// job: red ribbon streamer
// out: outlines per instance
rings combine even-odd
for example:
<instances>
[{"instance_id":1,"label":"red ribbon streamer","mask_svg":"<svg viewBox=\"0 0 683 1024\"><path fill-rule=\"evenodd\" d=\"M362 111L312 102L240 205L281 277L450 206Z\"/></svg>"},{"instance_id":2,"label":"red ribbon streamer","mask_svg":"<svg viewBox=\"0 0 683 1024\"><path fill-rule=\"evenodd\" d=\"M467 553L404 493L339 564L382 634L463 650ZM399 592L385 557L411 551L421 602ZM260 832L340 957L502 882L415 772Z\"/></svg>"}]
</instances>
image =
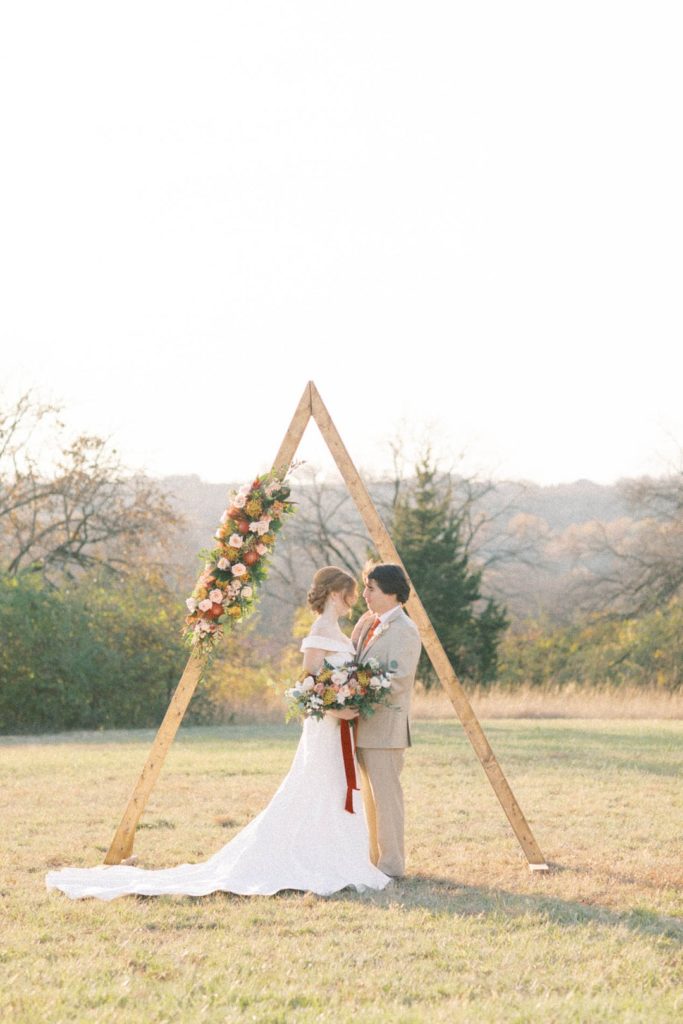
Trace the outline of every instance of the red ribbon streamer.
<instances>
[{"instance_id":1,"label":"red ribbon streamer","mask_svg":"<svg viewBox=\"0 0 683 1024\"><path fill-rule=\"evenodd\" d=\"M351 725L348 720L342 719L340 721L341 726L340 733L342 752L346 777L347 787L345 806L345 810L350 813L354 813L352 791L358 789L355 768L355 762L352 742L351 737Z\"/></svg>"}]
</instances>

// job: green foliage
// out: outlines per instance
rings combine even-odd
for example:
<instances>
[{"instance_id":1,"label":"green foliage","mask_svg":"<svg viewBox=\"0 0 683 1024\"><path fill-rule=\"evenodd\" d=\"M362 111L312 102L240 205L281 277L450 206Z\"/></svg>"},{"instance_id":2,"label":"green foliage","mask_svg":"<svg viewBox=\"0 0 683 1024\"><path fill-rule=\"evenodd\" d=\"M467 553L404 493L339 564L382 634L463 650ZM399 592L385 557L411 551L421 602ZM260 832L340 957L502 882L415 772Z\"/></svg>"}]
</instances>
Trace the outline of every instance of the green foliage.
<instances>
[{"instance_id":1,"label":"green foliage","mask_svg":"<svg viewBox=\"0 0 683 1024\"><path fill-rule=\"evenodd\" d=\"M392 535L400 555L456 672L463 677L483 684L495 679L497 667L497 647L508 622L504 608L491 598L482 599L482 571L473 568L461 536L462 524L449 487L441 484L428 451L415 469L416 480L408 495L397 500L394 512ZM434 682L434 673L424 652L419 669L420 678L428 685Z\"/></svg>"},{"instance_id":2,"label":"green foliage","mask_svg":"<svg viewBox=\"0 0 683 1024\"><path fill-rule=\"evenodd\" d=\"M595 616L581 623L563 627L541 622L531 622L524 628L506 636L500 649L499 681L512 687L522 684L537 686L577 683L586 686L606 684L617 686L623 685L652 686L673 691L680 689L683 683L683 605L679 599L674 599L667 606L637 618L619 619Z\"/></svg>"},{"instance_id":3,"label":"green foliage","mask_svg":"<svg viewBox=\"0 0 683 1024\"><path fill-rule=\"evenodd\" d=\"M0 733L131 726L146 727L159 724L182 670L185 657L179 629L183 608L159 581L138 577L117 578L92 576L73 586L59 590L47 586L40 577L0 577Z\"/></svg>"}]
</instances>

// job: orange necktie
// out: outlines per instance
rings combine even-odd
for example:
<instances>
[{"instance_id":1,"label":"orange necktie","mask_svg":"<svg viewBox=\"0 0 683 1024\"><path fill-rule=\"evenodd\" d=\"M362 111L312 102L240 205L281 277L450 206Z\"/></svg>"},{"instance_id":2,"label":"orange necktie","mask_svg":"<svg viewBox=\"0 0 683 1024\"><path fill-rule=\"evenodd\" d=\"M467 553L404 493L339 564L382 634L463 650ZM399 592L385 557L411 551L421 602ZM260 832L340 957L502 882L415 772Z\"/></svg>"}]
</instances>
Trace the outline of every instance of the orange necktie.
<instances>
[{"instance_id":1,"label":"orange necktie","mask_svg":"<svg viewBox=\"0 0 683 1024\"><path fill-rule=\"evenodd\" d=\"M373 636L376 630L379 626L381 622L380 616L376 616L365 638L364 645L365 647L369 643Z\"/></svg>"}]
</instances>

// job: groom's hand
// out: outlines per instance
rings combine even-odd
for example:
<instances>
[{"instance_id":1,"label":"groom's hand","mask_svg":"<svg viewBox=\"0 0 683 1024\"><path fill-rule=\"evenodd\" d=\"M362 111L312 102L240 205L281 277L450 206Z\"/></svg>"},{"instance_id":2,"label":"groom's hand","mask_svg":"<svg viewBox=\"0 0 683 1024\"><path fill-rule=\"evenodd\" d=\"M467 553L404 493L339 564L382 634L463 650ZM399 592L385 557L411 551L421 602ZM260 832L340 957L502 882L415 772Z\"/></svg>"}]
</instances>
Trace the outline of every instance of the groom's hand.
<instances>
[{"instance_id":1,"label":"groom's hand","mask_svg":"<svg viewBox=\"0 0 683 1024\"><path fill-rule=\"evenodd\" d=\"M357 645L359 639L364 625L370 617L374 618L374 614L368 609L358 620L353 630L351 638L352 642Z\"/></svg>"}]
</instances>

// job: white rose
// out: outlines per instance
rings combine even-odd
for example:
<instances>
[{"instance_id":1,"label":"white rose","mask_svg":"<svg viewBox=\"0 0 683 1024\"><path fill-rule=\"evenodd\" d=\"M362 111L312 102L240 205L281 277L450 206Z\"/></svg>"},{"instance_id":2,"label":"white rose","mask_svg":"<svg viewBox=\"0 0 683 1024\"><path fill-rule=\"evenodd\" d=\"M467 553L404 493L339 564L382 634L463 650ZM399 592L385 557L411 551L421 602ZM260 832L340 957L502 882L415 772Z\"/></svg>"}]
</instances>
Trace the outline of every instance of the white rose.
<instances>
[{"instance_id":1,"label":"white rose","mask_svg":"<svg viewBox=\"0 0 683 1024\"><path fill-rule=\"evenodd\" d=\"M229 569L231 564L227 558L221 557L217 563L217 568L222 571Z\"/></svg>"},{"instance_id":2,"label":"white rose","mask_svg":"<svg viewBox=\"0 0 683 1024\"><path fill-rule=\"evenodd\" d=\"M231 547L238 549L242 546L244 542L242 537L238 533L233 533L230 537L228 543Z\"/></svg>"},{"instance_id":3,"label":"white rose","mask_svg":"<svg viewBox=\"0 0 683 1024\"><path fill-rule=\"evenodd\" d=\"M222 603L223 599L223 592L217 588L209 592L209 597L212 602L218 604Z\"/></svg>"},{"instance_id":4,"label":"white rose","mask_svg":"<svg viewBox=\"0 0 683 1024\"><path fill-rule=\"evenodd\" d=\"M245 494L240 493L234 498L233 505L238 508L244 508L247 499Z\"/></svg>"},{"instance_id":5,"label":"white rose","mask_svg":"<svg viewBox=\"0 0 683 1024\"><path fill-rule=\"evenodd\" d=\"M342 685L346 683L348 679L348 673L342 670L337 670L332 673L331 678L332 683L336 685Z\"/></svg>"},{"instance_id":6,"label":"white rose","mask_svg":"<svg viewBox=\"0 0 683 1024\"><path fill-rule=\"evenodd\" d=\"M391 680L385 677L381 680L381 684L382 688L390 688L391 686Z\"/></svg>"},{"instance_id":7,"label":"white rose","mask_svg":"<svg viewBox=\"0 0 683 1024\"><path fill-rule=\"evenodd\" d=\"M203 600L199 603L198 607L200 611L207 611L211 609L212 605L212 601L208 598Z\"/></svg>"},{"instance_id":8,"label":"white rose","mask_svg":"<svg viewBox=\"0 0 683 1024\"><path fill-rule=\"evenodd\" d=\"M247 569L245 565L238 562L232 566L232 572L234 576L239 577L243 576L247 573Z\"/></svg>"},{"instance_id":9,"label":"white rose","mask_svg":"<svg viewBox=\"0 0 683 1024\"><path fill-rule=\"evenodd\" d=\"M197 607L197 602L195 598L191 597L186 600L186 606L190 613L194 613Z\"/></svg>"},{"instance_id":10,"label":"white rose","mask_svg":"<svg viewBox=\"0 0 683 1024\"><path fill-rule=\"evenodd\" d=\"M242 596L246 599L250 599L253 595L253 588L247 585L242 588Z\"/></svg>"},{"instance_id":11,"label":"white rose","mask_svg":"<svg viewBox=\"0 0 683 1024\"><path fill-rule=\"evenodd\" d=\"M250 531L260 536L262 536L269 531L270 518L263 518L259 520L250 523L249 527Z\"/></svg>"},{"instance_id":12,"label":"white rose","mask_svg":"<svg viewBox=\"0 0 683 1024\"><path fill-rule=\"evenodd\" d=\"M314 688L315 682L314 678L311 676L307 676L300 685L301 690L304 692L308 692Z\"/></svg>"},{"instance_id":13,"label":"white rose","mask_svg":"<svg viewBox=\"0 0 683 1024\"><path fill-rule=\"evenodd\" d=\"M376 677L372 677L369 683L369 687L373 689L379 689L382 685L380 680Z\"/></svg>"}]
</instances>

